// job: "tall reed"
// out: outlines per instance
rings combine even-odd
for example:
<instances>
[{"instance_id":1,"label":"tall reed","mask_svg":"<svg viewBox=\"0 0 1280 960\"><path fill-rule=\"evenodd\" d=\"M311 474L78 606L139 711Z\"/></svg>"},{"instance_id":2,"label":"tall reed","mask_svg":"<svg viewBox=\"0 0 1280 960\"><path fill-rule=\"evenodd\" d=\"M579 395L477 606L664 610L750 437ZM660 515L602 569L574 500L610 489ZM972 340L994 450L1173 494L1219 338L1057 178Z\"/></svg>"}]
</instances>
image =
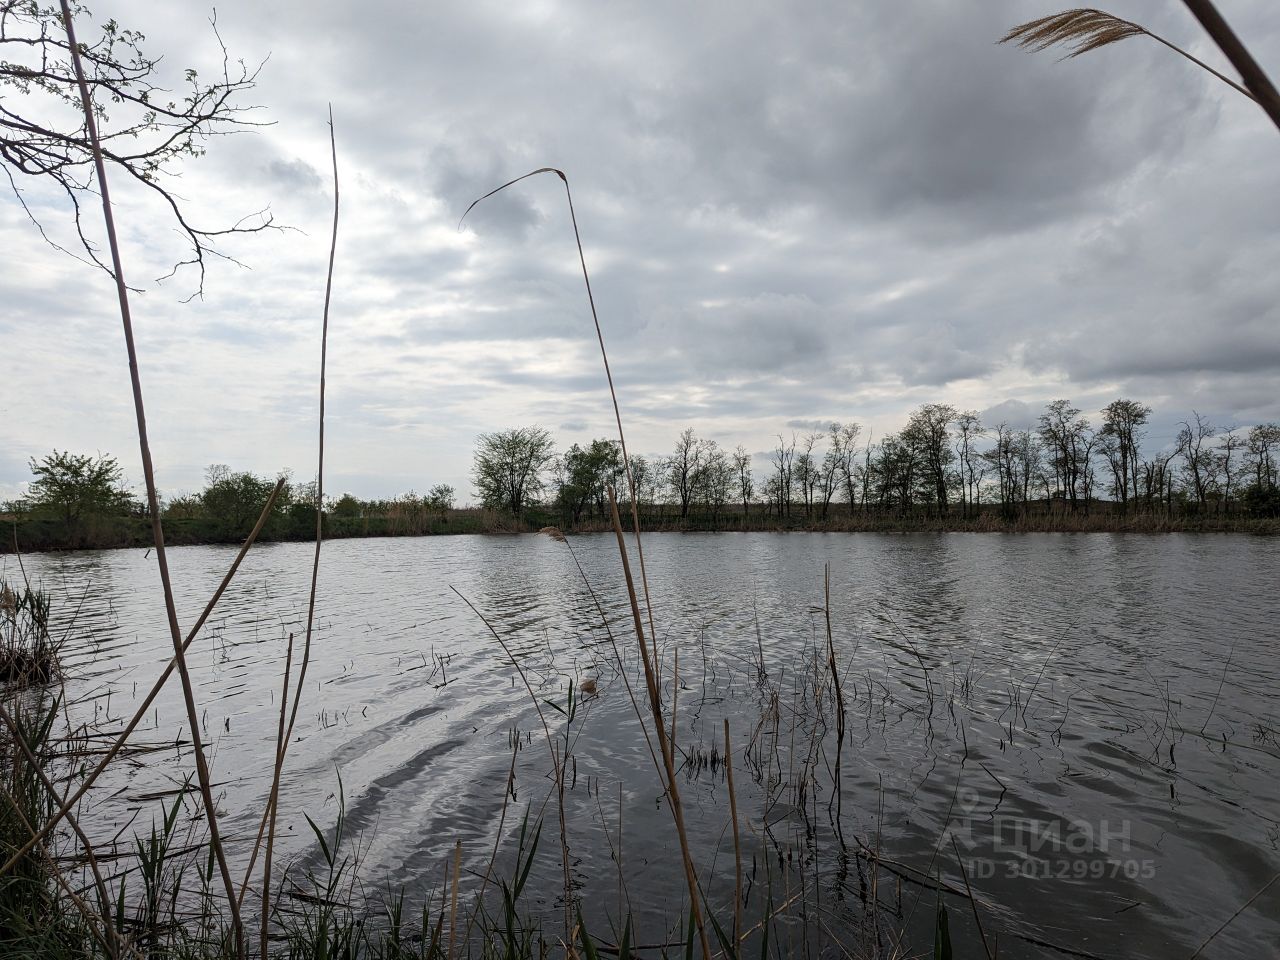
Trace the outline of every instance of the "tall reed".
<instances>
[{"instance_id":1,"label":"tall reed","mask_svg":"<svg viewBox=\"0 0 1280 960\"><path fill-rule=\"evenodd\" d=\"M102 149L98 134L92 99L81 61L81 49L76 39L69 0L60 0L69 53L78 83L87 137L93 153L128 359L148 508L151 519L157 563L163 593L166 615L180 679L206 821L231 913L236 942L236 957L243 960L245 953L243 929L232 880L220 838L211 786L211 779L199 729L199 717L193 686L185 657L182 631L179 625L168 565L157 491L149 443L141 382L134 339L129 298L116 231Z\"/></svg>"}]
</instances>

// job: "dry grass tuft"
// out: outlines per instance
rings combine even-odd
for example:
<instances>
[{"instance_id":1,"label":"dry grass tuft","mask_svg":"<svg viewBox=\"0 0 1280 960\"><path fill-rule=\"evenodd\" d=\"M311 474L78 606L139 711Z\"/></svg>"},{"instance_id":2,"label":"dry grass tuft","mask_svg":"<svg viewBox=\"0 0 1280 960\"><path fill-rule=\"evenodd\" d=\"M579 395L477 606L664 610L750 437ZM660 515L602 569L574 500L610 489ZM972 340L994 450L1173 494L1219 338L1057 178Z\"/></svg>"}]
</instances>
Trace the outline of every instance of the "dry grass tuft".
<instances>
[{"instance_id":1,"label":"dry grass tuft","mask_svg":"<svg viewBox=\"0 0 1280 960\"><path fill-rule=\"evenodd\" d=\"M48 630L49 602L42 592L27 586L16 591L6 583L0 582L0 684L16 688L35 683L48 683L59 673L59 653L61 641L51 637Z\"/></svg>"},{"instance_id":2,"label":"dry grass tuft","mask_svg":"<svg viewBox=\"0 0 1280 960\"><path fill-rule=\"evenodd\" d=\"M1075 8L1027 22L1014 27L1001 39L999 43L1016 42L1018 46L1040 52L1058 44L1071 47L1066 58L1072 58L1134 36L1150 34L1144 27L1095 8Z\"/></svg>"}]
</instances>

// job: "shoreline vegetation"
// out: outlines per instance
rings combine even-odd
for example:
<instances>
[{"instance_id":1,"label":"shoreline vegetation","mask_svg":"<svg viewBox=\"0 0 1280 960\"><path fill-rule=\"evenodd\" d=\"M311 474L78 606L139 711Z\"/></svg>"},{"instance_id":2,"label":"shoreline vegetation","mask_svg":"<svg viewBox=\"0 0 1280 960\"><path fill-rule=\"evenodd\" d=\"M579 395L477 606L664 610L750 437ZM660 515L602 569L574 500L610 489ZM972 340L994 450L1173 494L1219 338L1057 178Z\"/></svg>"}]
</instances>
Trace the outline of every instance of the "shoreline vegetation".
<instances>
[{"instance_id":1,"label":"shoreline vegetation","mask_svg":"<svg viewBox=\"0 0 1280 960\"><path fill-rule=\"evenodd\" d=\"M215 463L206 470L204 489L143 503L133 494L115 457L57 451L30 461L26 497L0 505L0 522L10 529L0 540L0 552L145 547L154 542L150 510L158 509L169 544L241 543L269 497L272 504L260 535L264 541L312 540L321 512L324 538L534 532L551 525L570 532L609 531L608 489L620 491L621 508L651 531L1006 532L1280 532L1280 423L1221 429L1193 410L1171 447L1144 453L1142 441L1152 408L1122 397L1104 407L1096 426L1065 398L1047 403L1035 430L983 425L977 413L934 402L915 409L900 432L872 440L859 422L810 422L808 434L778 434L772 450L753 453L739 445L732 451L686 427L667 455L630 456L618 441L601 438L559 450L551 432L534 424L484 433L475 440L471 477L479 505L458 507L455 488L443 483L387 499L324 496L315 482L295 482L287 469L274 479Z\"/></svg>"},{"instance_id":2,"label":"shoreline vegetation","mask_svg":"<svg viewBox=\"0 0 1280 960\"><path fill-rule=\"evenodd\" d=\"M1242 514L1162 514L1121 512L1110 502L1098 502L1087 512L1071 512L1056 504L1033 504L1028 512L1014 516L1003 515L997 507L985 508L970 516L919 513L843 513L826 517L778 517L761 510L744 516L740 508L715 517L694 515L681 518L677 512L642 513L645 530L655 533L964 533L1123 533L1146 534L1187 533L1225 533L1270 536L1280 535L1280 519ZM394 515L338 516L325 512L324 536L327 540L426 536L535 534L552 525L569 534L610 533L612 528L600 518L585 518L576 524L566 524L554 511L532 508L518 520L507 514L484 508L455 508L416 522ZM74 524L55 519L21 519L5 517L7 532L0 540L0 554L147 548L153 546L150 521L142 516L90 518ZM165 520L166 542L172 546L241 544L250 529L203 519ZM257 538L261 542L313 542L315 532L286 522L267 524Z\"/></svg>"}]
</instances>

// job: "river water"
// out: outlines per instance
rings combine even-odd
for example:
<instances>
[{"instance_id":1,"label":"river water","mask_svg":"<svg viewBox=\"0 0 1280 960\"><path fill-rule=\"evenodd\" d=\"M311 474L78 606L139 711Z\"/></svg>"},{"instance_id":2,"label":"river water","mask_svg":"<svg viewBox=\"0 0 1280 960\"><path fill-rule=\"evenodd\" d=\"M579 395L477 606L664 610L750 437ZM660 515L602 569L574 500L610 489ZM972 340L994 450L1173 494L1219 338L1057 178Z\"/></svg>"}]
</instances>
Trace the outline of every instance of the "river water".
<instances>
[{"instance_id":1,"label":"river water","mask_svg":"<svg viewBox=\"0 0 1280 960\"><path fill-rule=\"evenodd\" d=\"M695 863L713 904L732 899L734 850L723 764L723 720L730 720L749 912L810 884L812 930L784 932L835 950L842 939L906 932L909 949L930 950L938 897L932 876L957 891L972 885L984 931L1004 957L1187 957L1280 871L1280 540L1223 535L767 534L648 535L643 543L669 711L677 650L680 781ZM437 896L457 840L471 885L485 870L499 832L509 842L526 811L545 814L543 854L529 900L555 930L563 885L547 741L514 656L561 743L569 680L596 679L599 695L582 701L573 720L565 802L573 885L599 929L625 909L634 913L642 943L678 937L684 879L668 809L623 677L643 689L615 539L587 534L562 544L544 536L343 540L324 544L313 648L282 786L280 858L307 870L318 848L302 814L331 826L343 801L349 840L365 881ZM222 819L239 873L269 785L288 635L300 658L312 545L256 546L189 654ZM26 556L26 575L53 597L56 629L67 629L67 693L76 715L118 730L171 655L154 554L139 550ZM156 748L114 768L90 794L96 836L147 828L191 764L180 740L187 723L175 678L135 738ZM1280 882L1274 883L1213 939L1204 956L1274 956L1280 943ZM235 554L212 545L169 550L181 624L190 625ZM835 710L828 679L824 573L829 568L831 635L847 713L837 785ZM943 893L961 955L980 956L979 933L967 899Z\"/></svg>"}]
</instances>

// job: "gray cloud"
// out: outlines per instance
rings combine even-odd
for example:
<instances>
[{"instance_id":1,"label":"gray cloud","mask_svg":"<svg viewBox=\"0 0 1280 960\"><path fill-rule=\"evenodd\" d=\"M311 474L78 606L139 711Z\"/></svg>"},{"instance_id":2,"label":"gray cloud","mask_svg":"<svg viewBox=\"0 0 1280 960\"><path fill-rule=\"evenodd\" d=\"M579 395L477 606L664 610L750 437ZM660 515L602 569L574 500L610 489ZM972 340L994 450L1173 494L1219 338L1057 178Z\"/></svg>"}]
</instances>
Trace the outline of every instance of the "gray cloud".
<instances>
[{"instance_id":1,"label":"gray cloud","mask_svg":"<svg viewBox=\"0 0 1280 960\"><path fill-rule=\"evenodd\" d=\"M1043 403L1030 403L1015 399L1009 399L980 411L980 418L984 424L993 427L1003 424L1014 430L1034 430L1037 426L1038 418L1044 407Z\"/></svg>"},{"instance_id":2,"label":"gray cloud","mask_svg":"<svg viewBox=\"0 0 1280 960\"><path fill-rule=\"evenodd\" d=\"M219 459L264 471L311 462L319 315L330 226L327 103L333 100L344 202L331 324L330 382L335 474L356 493L384 494L445 480L464 490L475 433L535 419L577 436L609 433L611 413L560 180L535 177L483 203L456 229L467 203L505 180L547 163L569 171L599 315L635 449L665 450L681 427L760 451L774 434L838 418L893 432L920 403L942 401L1030 427L1044 398L1068 395L1086 410L1129 393L1179 419L1193 403L1237 423L1280 418L1279 273L1280 140L1253 105L1157 44L1139 38L1067 63L993 44L1011 24L1036 14L1021 3L817 5L801 16L764 2L598 6L574 2L546 11L487 3L444 3L427 10L231 0L219 6L219 27L236 57L271 56L256 94L273 124L250 136L210 142L208 157L184 167L183 190L207 222L221 223L263 206L299 230L228 247L252 272L215 264L204 303L175 307L169 286L138 299L143 368L174 486L199 486L195 465ZM0 203L0 245L18 259L0 280L5 346L35 360L14 371L0 431L0 490L14 488L26 456L56 445L127 451L133 447L109 287L41 245L12 204ZM141 28L174 71L214 56L204 24L182 9L119 1L94 12ZM163 211L128 206L128 257L138 276L157 275L171 254ZM1218 66L1222 62L1184 11L1120 0L1113 12L1145 23ZM1262 0L1240 1L1228 14L1263 62L1280 61L1280 37ZM28 199L57 214L59 198L34 191ZM110 411L86 424L83 409Z\"/></svg>"},{"instance_id":3,"label":"gray cloud","mask_svg":"<svg viewBox=\"0 0 1280 960\"><path fill-rule=\"evenodd\" d=\"M302 158L296 158L289 161L278 159L268 162L265 167L265 173L271 181L283 187L301 191L318 191L324 183L318 171Z\"/></svg>"}]
</instances>

